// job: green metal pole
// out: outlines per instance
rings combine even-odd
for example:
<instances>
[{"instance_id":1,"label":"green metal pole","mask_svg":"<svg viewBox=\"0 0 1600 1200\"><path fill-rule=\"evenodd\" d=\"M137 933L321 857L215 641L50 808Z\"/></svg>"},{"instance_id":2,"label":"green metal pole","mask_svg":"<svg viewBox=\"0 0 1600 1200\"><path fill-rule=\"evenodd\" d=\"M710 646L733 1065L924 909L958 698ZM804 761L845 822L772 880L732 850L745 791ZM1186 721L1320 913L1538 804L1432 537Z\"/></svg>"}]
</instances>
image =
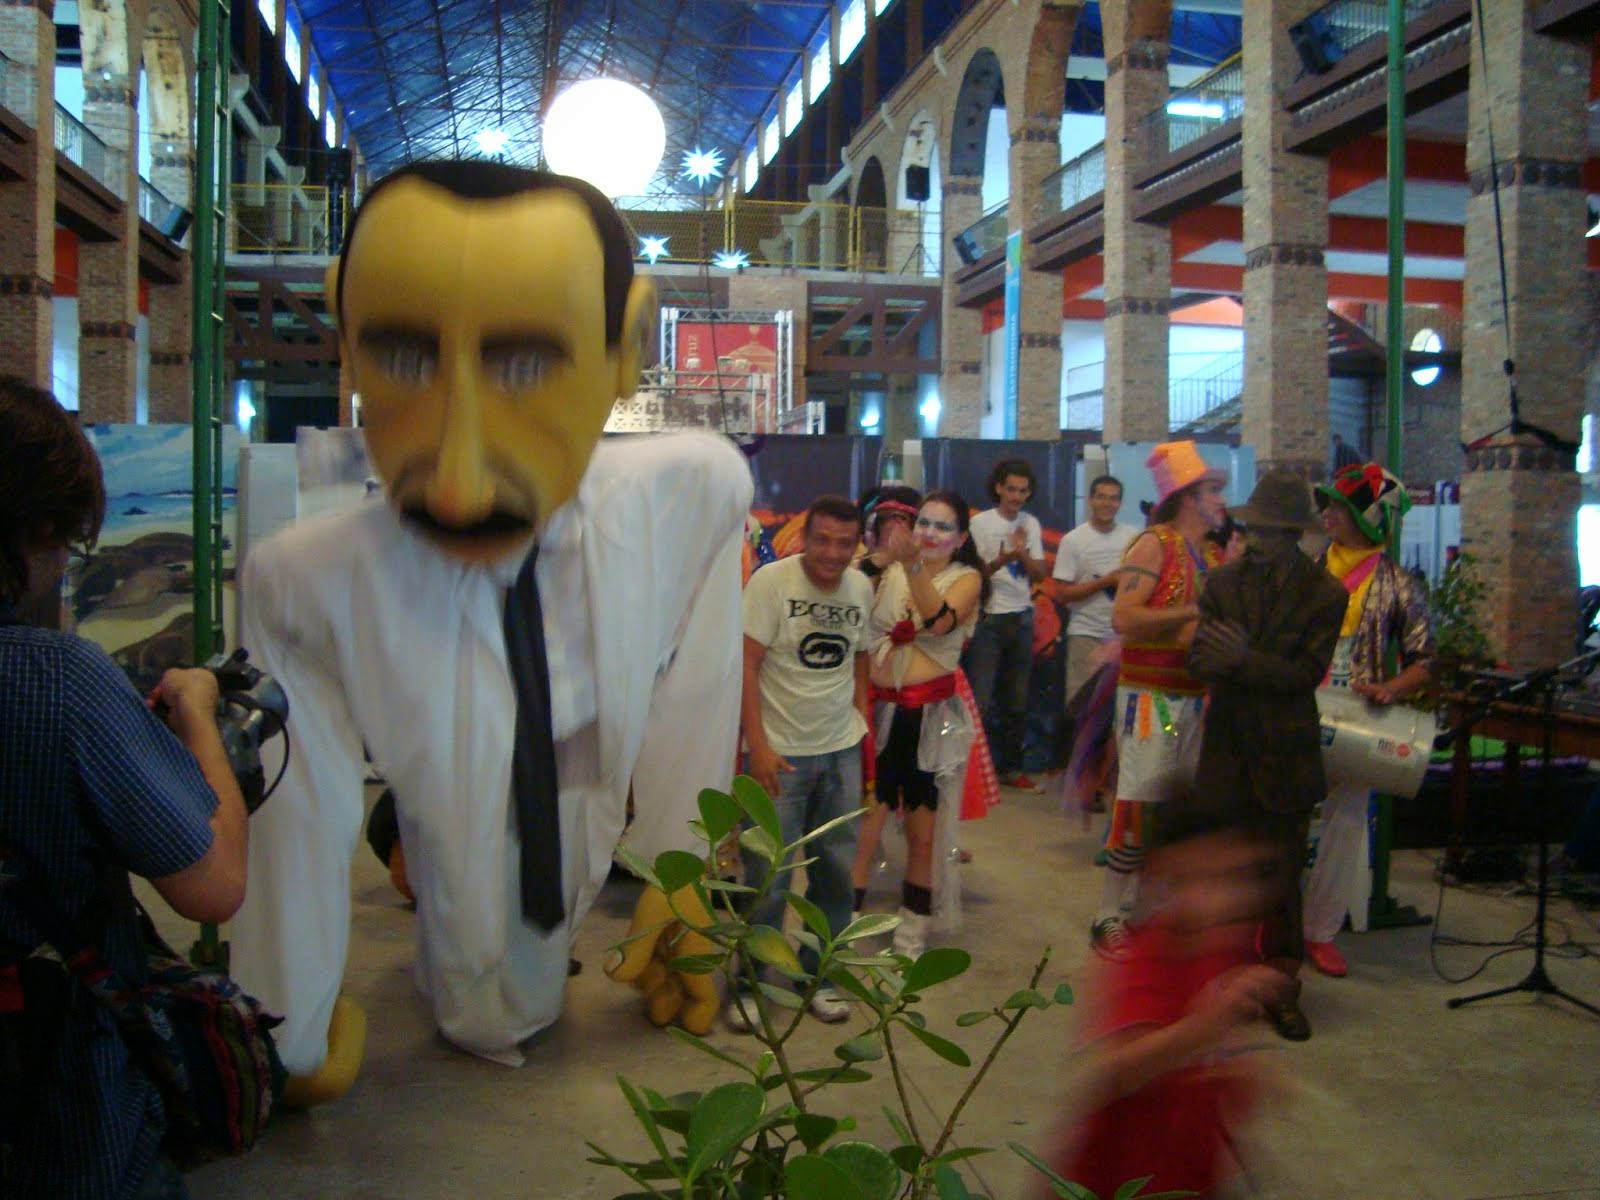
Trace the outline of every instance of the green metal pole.
<instances>
[{"instance_id":1,"label":"green metal pole","mask_svg":"<svg viewBox=\"0 0 1600 1200\"><path fill-rule=\"evenodd\" d=\"M1395 476L1403 478L1402 442L1405 369L1404 316L1405 144L1405 0L1389 0L1389 23L1387 65L1387 121L1388 263L1386 341L1386 466ZM1372 853L1372 886L1369 902L1369 927L1380 928L1413 925L1429 921L1412 907L1399 905L1389 894L1394 821L1394 797L1379 792Z\"/></svg>"}]
</instances>

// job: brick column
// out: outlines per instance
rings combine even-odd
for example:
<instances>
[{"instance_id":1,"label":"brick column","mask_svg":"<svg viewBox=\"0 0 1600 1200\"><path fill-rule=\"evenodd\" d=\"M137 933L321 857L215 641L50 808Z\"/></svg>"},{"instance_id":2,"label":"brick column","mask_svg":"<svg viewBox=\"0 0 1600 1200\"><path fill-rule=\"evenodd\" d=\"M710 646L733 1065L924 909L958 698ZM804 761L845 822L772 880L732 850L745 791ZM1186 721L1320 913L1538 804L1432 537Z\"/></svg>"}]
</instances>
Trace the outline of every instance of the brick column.
<instances>
[{"instance_id":1,"label":"brick column","mask_svg":"<svg viewBox=\"0 0 1600 1200\"><path fill-rule=\"evenodd\" d=\"M132 422L135 418L137 357L136 326L138 315L138 181L135 142L137 127L136 96L125 78L90 85L85 89L84 123L108 148L123 153L122 196L124 207L118 237L109 241L82 241L79 248L80 410L87 422Z\"/></svg>"},{"instance_id":2,"label":"brick column","mask_svg":"<svg viewBox=\"0 0 1600 1200\"><path fill-rule=\"evenodd\" d=\"M1242 441L1255 447L1259 471L1271 466L1290 468L1312 480L1325 476L1329 459L1327 285L1327 159L1286 152L1283 147L1290 120L1280 101L1283 93L1304 71L1286 30L1322 4L1322 0L1272 0L1249 6L1244 18L1243 227L1246 264L1244 279L1245 380Z\"/></svg>"},{"instance_id":3,"label":"brick column","mask_svg":"<svg viewBox=\"0 0 1600 1200\"><path fill-rule=\"evenodd\" d=\"M1128 36L1129 4L1102 6L1107 57L1104 217L1105 363L1104 437L1107 441L1164 439L1169 427L1168 373L1171 284L1171 242L1168 228L1134 219L1134 180L1148 153L1141 125L1143 118L1163 104L1169 91L1167 78L1168 46L1165 40Z\"/></svg>"},{"instance_id":4,"label":"brick column","mask_svg":"<svg viewBox=\"0 0 1600 1200\"><path fill-rule=\"evenodd\" d=\"M55 33L49 3L36 7L0 6L0 47L16 65L14 70L32 82L32 101L20 115L43 127L29 149L30 168L22 180L0 184L0 370L48 389L52 384L52 304L55 267L55 145L53 136Z\"/></svg>"},{"instance_id":5,"label":"brick column","mask_svg":"<svg viewBox=\"0 0 1600 1200\"><path fill-rule=\"evenodd\" d=\"M942 225L943 303L941 307L941 355L943 362L940 381L941 415L937 432L940 437L978 437L984 407L982 371L982 319L980 311L955 304L955 276L965 265L954 251L952 238L978 220L982 209L980 177L944 177L941 209Z\"/></svg>"},{"instance_id":6,"label":"brick column","mask_svg":"<svg viewBox=\"0 0 1600 1200\"><path fill-rule=\"evenodd\" d=\"M150 423L188 423L192 418L192 280L190 260L184 256L179 282L152 286L150 290L149 313L149 338L150 354L148 415Z\"/></svg>"},{"instance_id":7,"label":"brick column","mask_svg":"<svg viewBox=\"0 0 1600 1200\"><path fill-rule=\"evenodd\" d=\"M1027 269L1025 260L1021 281L1021 335L1017 429L1019 439L1056 440L1060 432L1062 290L1060 272L1038 272ZM1024 233L1053 207L1042 194L1043 180L1059 166L1059 118L1029 115L1011 136L1009 230Z\"/></svg>"},{"instance_id":8,"label":"brick column","mask_svg":"<svg viewBox=\"0 0 1600 1200\"><path fill-rule=\"evenodd\" d=\"M1509 354L1517 369L1522 419L1575 443L1580 431L1587 286L1585 260L1586 193L1583 183L1591 53L1587 43L1537 35L1529 27L1529 5L1484 5L1489 60L1486 72L1477 37L1473 37L1467 153L1470 192L1466 230L1462 440L1470 444L1485 438L1509 420L1507 385L1499 364ZM1462 482L1463 548L1475 556L1487 593L1479 614L1495 652L1517 669L1562 661L1572 650L1573 604L1576 590L1575 519L1580 493L1573 455L1544 447L1531 437L1499 433L1467 457ZM1501 300L1486 111L1493 122L1509 288L1509 352Z\"/></svg>"}]
</instances>

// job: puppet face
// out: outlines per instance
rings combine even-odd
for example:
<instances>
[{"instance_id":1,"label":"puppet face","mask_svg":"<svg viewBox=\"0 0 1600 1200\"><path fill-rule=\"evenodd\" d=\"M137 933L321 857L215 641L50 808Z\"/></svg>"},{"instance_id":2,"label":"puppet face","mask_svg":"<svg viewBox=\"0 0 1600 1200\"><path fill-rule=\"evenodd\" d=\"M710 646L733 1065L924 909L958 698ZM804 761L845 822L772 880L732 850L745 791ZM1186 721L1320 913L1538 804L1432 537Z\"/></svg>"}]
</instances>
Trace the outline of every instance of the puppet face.
<instances>
[{"instance_id":1,"label":"puppet face","mask_svg":"<svg viewBox=\"0 0 1600 1200\"><path fill-rule=\"evenodd\" d=\"M589 211L576 195L555 187L493 201L464 199L421 179L405 179L372 199L343 262L341 339L362 402L368 451L395 504L447 552L470 561L492 560L522 545L553 511L575 494L614 401L635 389L644 322L654 307L652 286L635 279L619 344L607 347L602 244Z\"/></svg>"}]
</instances>

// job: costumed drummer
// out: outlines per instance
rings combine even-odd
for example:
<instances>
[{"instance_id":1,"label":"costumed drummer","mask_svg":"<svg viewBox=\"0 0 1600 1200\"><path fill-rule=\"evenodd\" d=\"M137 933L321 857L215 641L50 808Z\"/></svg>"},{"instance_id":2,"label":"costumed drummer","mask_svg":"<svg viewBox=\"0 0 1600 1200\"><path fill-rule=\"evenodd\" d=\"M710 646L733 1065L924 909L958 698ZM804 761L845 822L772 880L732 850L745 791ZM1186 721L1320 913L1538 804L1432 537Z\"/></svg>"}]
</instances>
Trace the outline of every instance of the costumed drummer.
<instances>
[{"instance_id":1,"label":"costumed drummer","mask_svg":"<svg viewBox=\"0 0 1600 1200\"><path fill-rule=\"evenodd\" d=\"M1391 706L1425 686L1430 679L1433 644L1426 597L1416 580L1384 551L1397 543L1401 521L1412 503L1400 480L1375 463L1346 466L1315 491L1323 525L1331 540L1323 564L1343 585L1349 598L1325 687L1350 690L1375 705ZM1350 885L1367 827L1369 788L1365 782L1330 779L1315 860L1307 878L1304 905L1305 955L1321 973L1343 977L1349 966L1332 940L1345 920Z\"/></svg>"},{"instance_id":2,"label":"costumed drummer","mask_svg":"<svg viewBox=\"0 0 1600 1200\"><path fill-rule=\"evenodd\" d=\"M493 1061L521 1064L520 1043L560 1015L572 932L598 894L623 831L631 781L635 811L626 842L643 857L695 845L689 826L709 763L732 763L738 720L740 537L753 491L746 461L728 441L696 434L596 443L615 399L632 394L656 304L652 285L633 276L630 238L610 202L585 182L479 160L411 164L375 185L356 214L328 289L348 367L363 404L368 451L387 488L387 504L376 499L292 527L263 544L244 566L245 644L290 696L292 749L283 782L252 828L249 896L232 929L234 974L285 1019L278 1042L299 1103L330 1099L350 1086L365 1027L339 992L349 942L351 857L362 823L363 741L392 789L418 913L417 982L450 1042ZM615 977L644 979L652 1019L706 1031L719 1005L712 980L666 972L667 899L647 888L634 927L658 932L633 943Z\"/></svg>"}]
</instances>

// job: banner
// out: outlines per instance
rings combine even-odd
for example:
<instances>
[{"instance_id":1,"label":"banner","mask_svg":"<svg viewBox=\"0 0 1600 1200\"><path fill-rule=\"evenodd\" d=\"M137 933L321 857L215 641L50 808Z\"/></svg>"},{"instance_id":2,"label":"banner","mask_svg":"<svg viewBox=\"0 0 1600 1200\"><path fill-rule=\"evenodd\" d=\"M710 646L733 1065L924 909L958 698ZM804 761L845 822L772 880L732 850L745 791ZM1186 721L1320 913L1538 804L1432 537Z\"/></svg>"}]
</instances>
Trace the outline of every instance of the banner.
<instances>
[{"instance_id":1,"label":"banner","mask_svg":"<svg viewBox=\"0 0 1600 1200\"><path fill-rule=\"evenodd\" d=\"M1009 234L1006 243L1004 295L1004 437L1016 439L1020 386L1021 304L1020 294L1023 266L1023 233L1019 230Z\"/></svg>"}]
</instances>

